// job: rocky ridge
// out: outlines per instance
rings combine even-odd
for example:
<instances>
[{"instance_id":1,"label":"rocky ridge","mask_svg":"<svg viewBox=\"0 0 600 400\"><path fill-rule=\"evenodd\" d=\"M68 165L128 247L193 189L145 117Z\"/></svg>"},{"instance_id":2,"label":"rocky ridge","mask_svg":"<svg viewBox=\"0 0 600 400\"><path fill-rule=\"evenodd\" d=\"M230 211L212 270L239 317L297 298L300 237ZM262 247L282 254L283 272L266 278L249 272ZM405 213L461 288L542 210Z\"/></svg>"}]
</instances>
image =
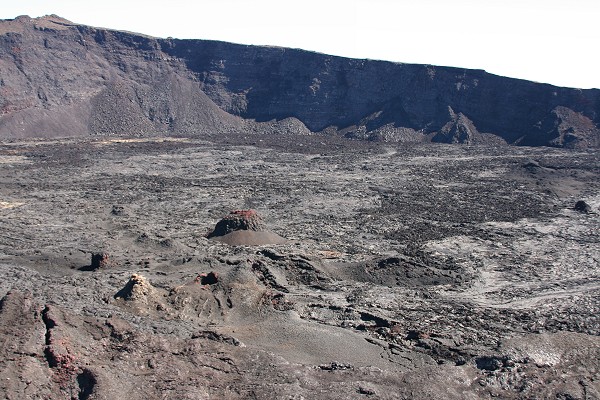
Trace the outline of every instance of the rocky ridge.
<instances>
[{"instance_id":1,"label":"rocky ridge","mask_svg":"<svg viewBox=\"0 0 600 400\"><path fill-rule=\"evenodd\" d=\"M390 142L505 143L534 146L587 147L599 146L600 91L565 88L491 75L484 71L344 58L286 48L251 46L204 40L161 39L138 34L80 25L53 15L34 19L26 16L0 21L0 137L49 137L100 134L155 135L165 134L200 137L230 133L263 133L305 135L314 133L335 134L351 138Z\"/></svg>"}]
</instances>

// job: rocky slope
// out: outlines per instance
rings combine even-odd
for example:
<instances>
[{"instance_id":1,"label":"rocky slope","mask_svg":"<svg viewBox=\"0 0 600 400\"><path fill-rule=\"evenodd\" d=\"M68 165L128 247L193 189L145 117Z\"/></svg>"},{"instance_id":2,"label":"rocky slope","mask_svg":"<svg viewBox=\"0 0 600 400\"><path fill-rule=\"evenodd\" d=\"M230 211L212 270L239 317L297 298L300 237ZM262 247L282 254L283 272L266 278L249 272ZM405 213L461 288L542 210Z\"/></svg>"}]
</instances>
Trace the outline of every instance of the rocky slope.
<instances>
[{"instance_id":1,"label":"rocky slope","mask_svg":"<svg viewBox=\"0 0 600 400\"><path fill-rule=\"evenodd\" d=\"M343 58L293 49L239 45L215 41L160 39L137 34L79 25L53 15L34 19L25 16L0 22L0 137L73 136L96 134L146 135L167 133L188 136L202 136L232 132L260 132L302 134L314 132L337 133L350 138L391 141L430 141L456 143L507 142L513 144L570 147L599 146L600 90L578 90L495 76L483 71Z\"/></svg>"}]
</instances>

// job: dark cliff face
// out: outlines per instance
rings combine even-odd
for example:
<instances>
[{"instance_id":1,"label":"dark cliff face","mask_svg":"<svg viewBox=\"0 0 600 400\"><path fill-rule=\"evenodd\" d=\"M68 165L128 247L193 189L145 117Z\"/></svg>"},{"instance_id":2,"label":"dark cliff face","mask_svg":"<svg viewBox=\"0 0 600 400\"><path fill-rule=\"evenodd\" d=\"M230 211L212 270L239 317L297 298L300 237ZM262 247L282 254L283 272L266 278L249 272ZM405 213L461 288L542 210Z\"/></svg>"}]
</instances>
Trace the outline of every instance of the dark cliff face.
<instances>
[{"instance_id":1,"label":"dark cliff face","mask_svg":"<svg viewBox=\"0 0 600 400\"><path fill-rule=\"evenodd\" d=\"M82 26L51 16L37 19L23 18L0 22L0 136L60 136L90 134L154 134L209 135L223 132L264 130L273 132L304 133L321 131L342 134L350 138L399 141L433 141L450 143L507 142L512 144L581 147L600 145L600 90L578 90L495 76L483 71L343 58L285 48L246 46L214 41L158 39L135 34Z\"/></svg>"}]
</instances>

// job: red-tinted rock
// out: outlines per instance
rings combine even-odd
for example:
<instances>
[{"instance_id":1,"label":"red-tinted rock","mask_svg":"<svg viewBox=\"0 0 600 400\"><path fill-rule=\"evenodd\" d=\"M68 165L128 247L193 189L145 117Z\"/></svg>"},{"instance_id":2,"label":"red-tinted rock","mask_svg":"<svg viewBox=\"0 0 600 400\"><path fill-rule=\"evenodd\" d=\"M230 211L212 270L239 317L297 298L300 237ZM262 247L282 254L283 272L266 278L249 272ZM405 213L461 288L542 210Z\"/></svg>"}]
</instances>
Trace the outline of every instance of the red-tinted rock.
<instances>
[{"instance_id":1,"label":"red-tinted rock","mask_svg":"<svg viewBox=\"0 0 600 400\"><path fill-rule=\"evenodd\" d=\"M208 238L223 236L235 231L243 230L260 231L266 230L261 219L255 210L249 210L233 210L230 214L219 221L212 232L208 234Z\"/></svg>"},{"instance_id":2,"label":"red-tinted rock","mask_svg":"<svg viewBox=\"0 0 600 400\"><path fill-rule=\"evenodd\" d=\"M91 270L102 269L110 267L112 264L109 257L108 253L100 252L102 253L93 253L91 257L91 263L90 268Z\"/></svg>"},{"instance_id":3,"label":"red-tinted rock","mask_svg":"<svg viewBox=\"0 0 600 400\"><path fill-rule=\"evenodd\" d=\"M210 238L221 241L230 245L260 245L284 243L287 241L278 235L267 230L260 217L255 210L235 210L217 223L213 231L208 234L206 238Z\"/></svg>"}]
</instances>

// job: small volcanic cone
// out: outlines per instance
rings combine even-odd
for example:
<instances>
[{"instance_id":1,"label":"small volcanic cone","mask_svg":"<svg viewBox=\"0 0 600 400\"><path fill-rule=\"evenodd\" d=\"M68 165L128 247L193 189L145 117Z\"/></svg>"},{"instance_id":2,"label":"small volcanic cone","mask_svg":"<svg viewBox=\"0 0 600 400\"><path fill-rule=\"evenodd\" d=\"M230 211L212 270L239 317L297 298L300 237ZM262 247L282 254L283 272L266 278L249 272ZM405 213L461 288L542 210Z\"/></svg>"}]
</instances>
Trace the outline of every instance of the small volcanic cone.
<instances>
[{"instance_id":1,"label":"small volcanic cone","mask_svg":"<svg viewBox=\"0 0 600 400\"><path fill-rule=\"evenodd\" d=\"M165 302L165 293L163 289L154 287L144 276L137 274L133 274L127 284L113 296L118 305L128 308L135 313L141 315L159 315L163 312L168 312L168 308Z\"/></svg>"},{"instance_id":2,"label":"small volcanic cone","mask_svg":"<svg viewBox=\"0 0 600 400\"><path fill-rule=\"evenodd\" d=\"M261 219L255 210L233 210L230 214L219 221L212 232L207 236L208 238L224 236L234 231L244 230L259 231L265 231L264 226Z\"/></svg>"},{"instance_id":3,"label":"small volcanic cone","mask_svg":"<svg viewBox=\"0 0 600 400\"><path fill-rule=\"evenodd\" d=\"M144 276L137 274L133 274L124 288L114 295L115 299L121 298L126 301L133 301L145 303L149 303L149 298L156 297L155 289Z\"/></svg>"},{"instance_id":4,"label":"small volcanic cone","mask_svg":"<svg viewBox=\"0 0 600 400\"><path fill-rule=\"evenodd\" d=\"M235 210L225 217L217 223L213 231L207 235L207 238L217 240L233 246L238 245L260 245L286 243L286 240L277 234L267 231L258 213L254 210Z\"/></svg>"}]
</instances>

